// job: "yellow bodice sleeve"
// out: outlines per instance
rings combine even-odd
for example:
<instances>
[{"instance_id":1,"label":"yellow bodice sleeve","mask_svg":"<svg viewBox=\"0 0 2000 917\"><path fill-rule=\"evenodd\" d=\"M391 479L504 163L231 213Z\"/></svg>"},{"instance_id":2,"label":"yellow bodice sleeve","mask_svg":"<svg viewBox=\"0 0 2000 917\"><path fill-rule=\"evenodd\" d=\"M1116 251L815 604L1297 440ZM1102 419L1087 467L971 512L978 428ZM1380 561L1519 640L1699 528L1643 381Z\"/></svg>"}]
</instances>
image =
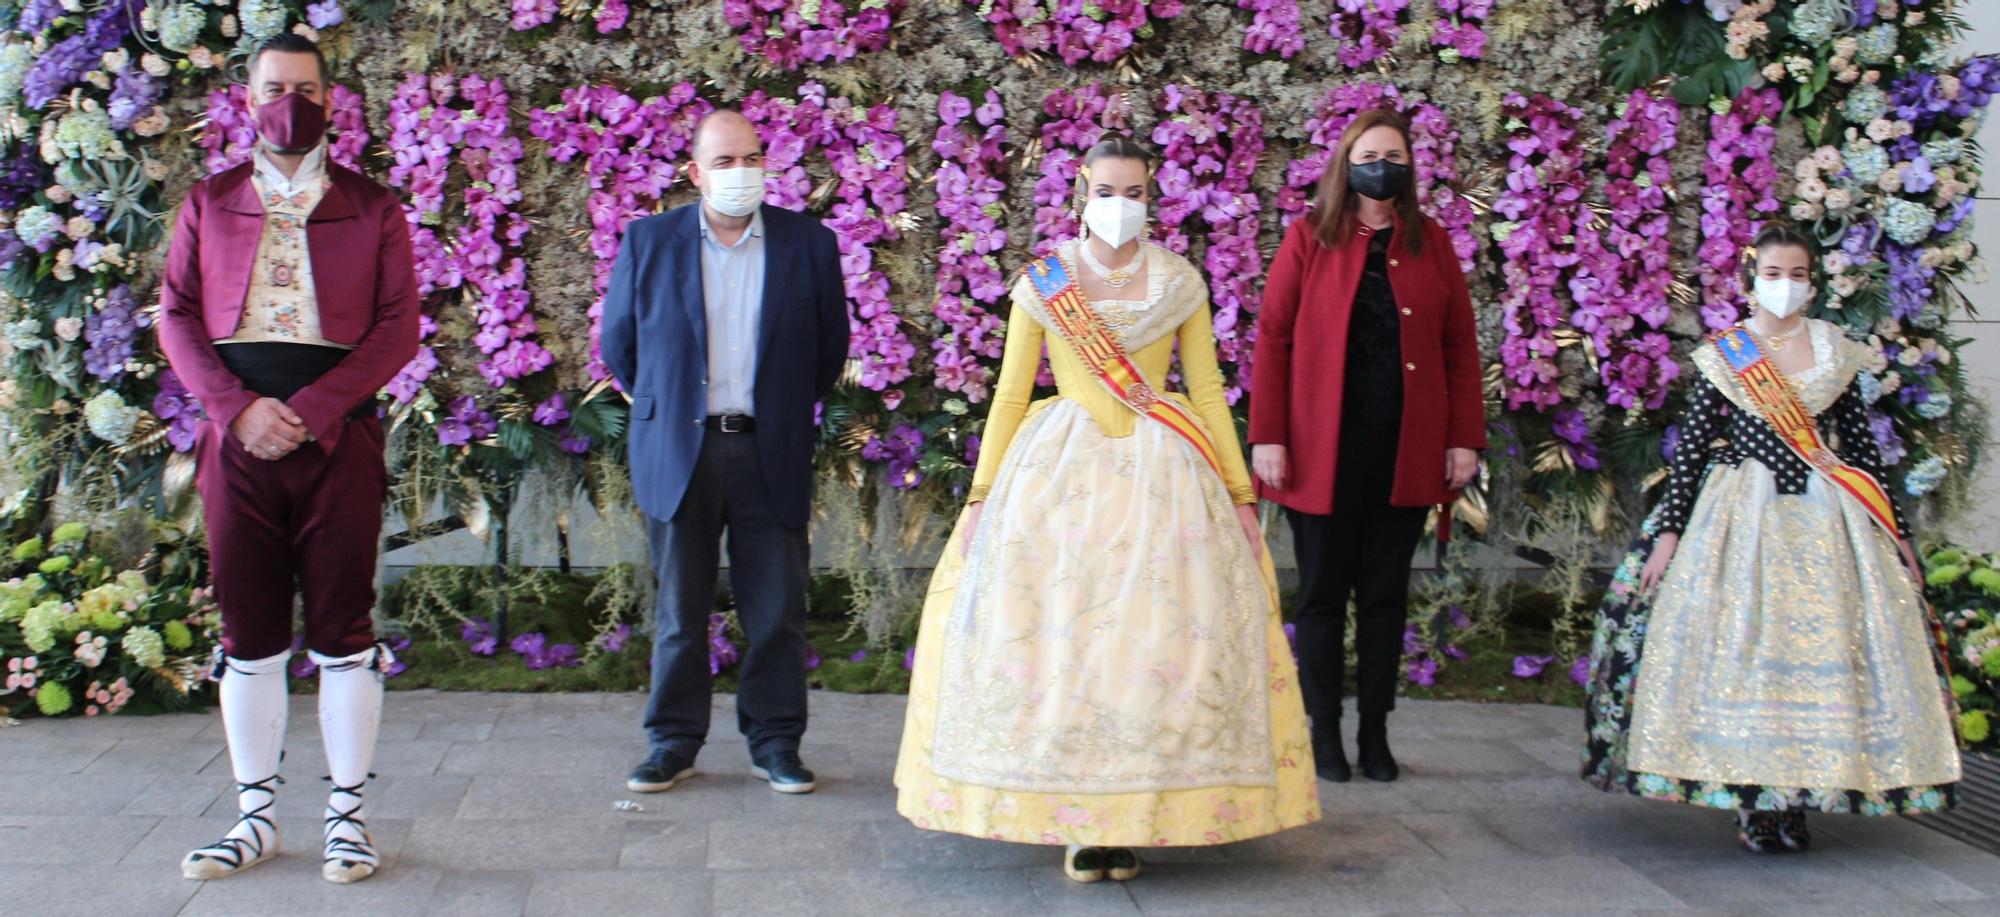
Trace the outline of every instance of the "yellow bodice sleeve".
<instances>
[{"instance_id":1,"label":"yellow bodice sleeve","mask_svg":"<svg viewBox=\"0 0 2000 917\"><path fill-rule=\"evenodd\" d=\"M1141 418L1109 392L1061 337L1050 335L1025 309L1015 308L1010 316L1002 365L981 443L980 456L968 498L971 503L986 500L1013 438L1027 416L1045 343L1060 397L1075 402L1088 413L1105 437L1129 437ZM1204 303L1174 331L1128 355L1156 390L1162 391L1178 341L1183 378L1189 391L1188 403L1213 439L1232 502L1240 505L1258 502L1243 455L1238 433L1223 390L1209 309Z\"/></svg>"}]
</instances>

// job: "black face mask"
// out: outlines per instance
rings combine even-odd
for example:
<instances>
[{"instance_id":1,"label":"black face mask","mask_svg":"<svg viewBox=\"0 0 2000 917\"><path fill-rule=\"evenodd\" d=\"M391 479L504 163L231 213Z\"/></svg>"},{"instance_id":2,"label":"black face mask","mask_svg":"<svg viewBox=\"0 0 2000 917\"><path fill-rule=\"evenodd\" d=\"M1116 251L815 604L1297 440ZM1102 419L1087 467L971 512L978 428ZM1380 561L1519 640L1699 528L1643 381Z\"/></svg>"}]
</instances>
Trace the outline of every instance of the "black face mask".
<instances>
[{"instance_id":1,"label":"black face mask","mask_svg":"<svg viewBox=\"0 0 2000 917\"><path fill-rule=\"evenodd\" d=\"M1349 189L1365 197L1382 201L1391 200L1401 196L1409 186L1412 175L1411 167L1405 164L1380 159L1360 164L1350 164L1348 175Z\"/></svg>"}]
</instances>

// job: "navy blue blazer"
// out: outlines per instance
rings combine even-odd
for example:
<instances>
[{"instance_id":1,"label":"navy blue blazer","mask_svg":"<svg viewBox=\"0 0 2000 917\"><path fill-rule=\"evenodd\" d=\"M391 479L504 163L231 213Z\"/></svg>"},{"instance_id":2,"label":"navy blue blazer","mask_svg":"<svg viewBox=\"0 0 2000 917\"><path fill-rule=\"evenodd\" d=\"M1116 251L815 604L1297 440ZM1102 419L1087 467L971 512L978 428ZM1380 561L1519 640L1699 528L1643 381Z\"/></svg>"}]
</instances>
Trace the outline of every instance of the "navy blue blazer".
<instances>
[{"instance_id":1,"label":"navy blue blazer","mask_svg":"<svg viewBox=\"0 0 2000 917\"><path fill-rule=\"evenodd\" d=\"M628 453L634 494L641 510L656 519L671 519L683 500L707 431L707 359L706 314L699 255L698 203L628 224L606 292L601 329L602 358L631 401ZM756 377L753 392L759 467L783 525L805 526L812 502L815 404L831 391L847 361L850 337L845 290L834 233L812 217L766 204L763 208L766 258Z\"/></svg>"}]
</instances>

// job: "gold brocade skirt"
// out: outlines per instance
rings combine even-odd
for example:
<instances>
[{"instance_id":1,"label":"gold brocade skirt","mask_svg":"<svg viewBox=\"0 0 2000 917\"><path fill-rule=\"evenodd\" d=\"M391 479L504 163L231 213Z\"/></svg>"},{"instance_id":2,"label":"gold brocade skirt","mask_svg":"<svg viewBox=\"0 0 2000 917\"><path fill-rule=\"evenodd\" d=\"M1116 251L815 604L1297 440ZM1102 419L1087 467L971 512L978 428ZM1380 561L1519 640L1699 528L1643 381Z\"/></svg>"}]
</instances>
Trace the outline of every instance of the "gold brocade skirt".
<instances>
[{"instance_id":1,"label":"gold brocade skirt","mask_svg":"<svg viewBox=\"0 0 2000 917\"><path fill-rule=\"evenodd\" d=\"M1653 605L1634 691L1629 758L1631 771L1693 781L1869 794L1955 783L1961 772L1947 705L1936 668L1925 609L1896 546L1854 498L1816 476L1801 495L1780 495L1770 471L1753 460L1716 467L1707 479Z\"/></svg>"},{"instance_id":2,"label":"gold brocade skirt","mask_svg":"<svg viewBox=\"0 0 2000 917\"><path fill-rule=\"evenodd\" d=\"M963 528L954 533L939 561L922 616L905 728L896 774L899 812L919 827L1012 842L1101 846L1189 846L1238 841L1317 821L1319 805L1307 726L1292 659L1281 629L1271 565L1254 558L1222 481L1191 446L1160 424L1142 421L1130 437L1106 438L1079 404L1057 399L1037 405L1017 435L991 493L969 554L962 556Z\"/></svg>"}]
</instances>

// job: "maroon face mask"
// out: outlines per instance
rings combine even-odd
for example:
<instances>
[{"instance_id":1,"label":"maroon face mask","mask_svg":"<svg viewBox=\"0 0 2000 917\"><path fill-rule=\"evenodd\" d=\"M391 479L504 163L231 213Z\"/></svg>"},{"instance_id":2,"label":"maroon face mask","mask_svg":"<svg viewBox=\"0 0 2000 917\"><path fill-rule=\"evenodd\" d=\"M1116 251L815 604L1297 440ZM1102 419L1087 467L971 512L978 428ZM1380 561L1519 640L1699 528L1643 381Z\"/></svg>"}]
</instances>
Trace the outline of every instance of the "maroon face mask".
<instances>
[{"instance_id":1,"label":"maroon face mask","mask_svg":"<svg viewBox=\"0 0 2000 917\"><path fill-rule=\"evenodd\" d=\"M326 114L323 104L310 100L295 91L258 105L255 112L258 134L276 152L295 155L308 152L320 142L326 130Z\"/></svg>"}]
</instances>

